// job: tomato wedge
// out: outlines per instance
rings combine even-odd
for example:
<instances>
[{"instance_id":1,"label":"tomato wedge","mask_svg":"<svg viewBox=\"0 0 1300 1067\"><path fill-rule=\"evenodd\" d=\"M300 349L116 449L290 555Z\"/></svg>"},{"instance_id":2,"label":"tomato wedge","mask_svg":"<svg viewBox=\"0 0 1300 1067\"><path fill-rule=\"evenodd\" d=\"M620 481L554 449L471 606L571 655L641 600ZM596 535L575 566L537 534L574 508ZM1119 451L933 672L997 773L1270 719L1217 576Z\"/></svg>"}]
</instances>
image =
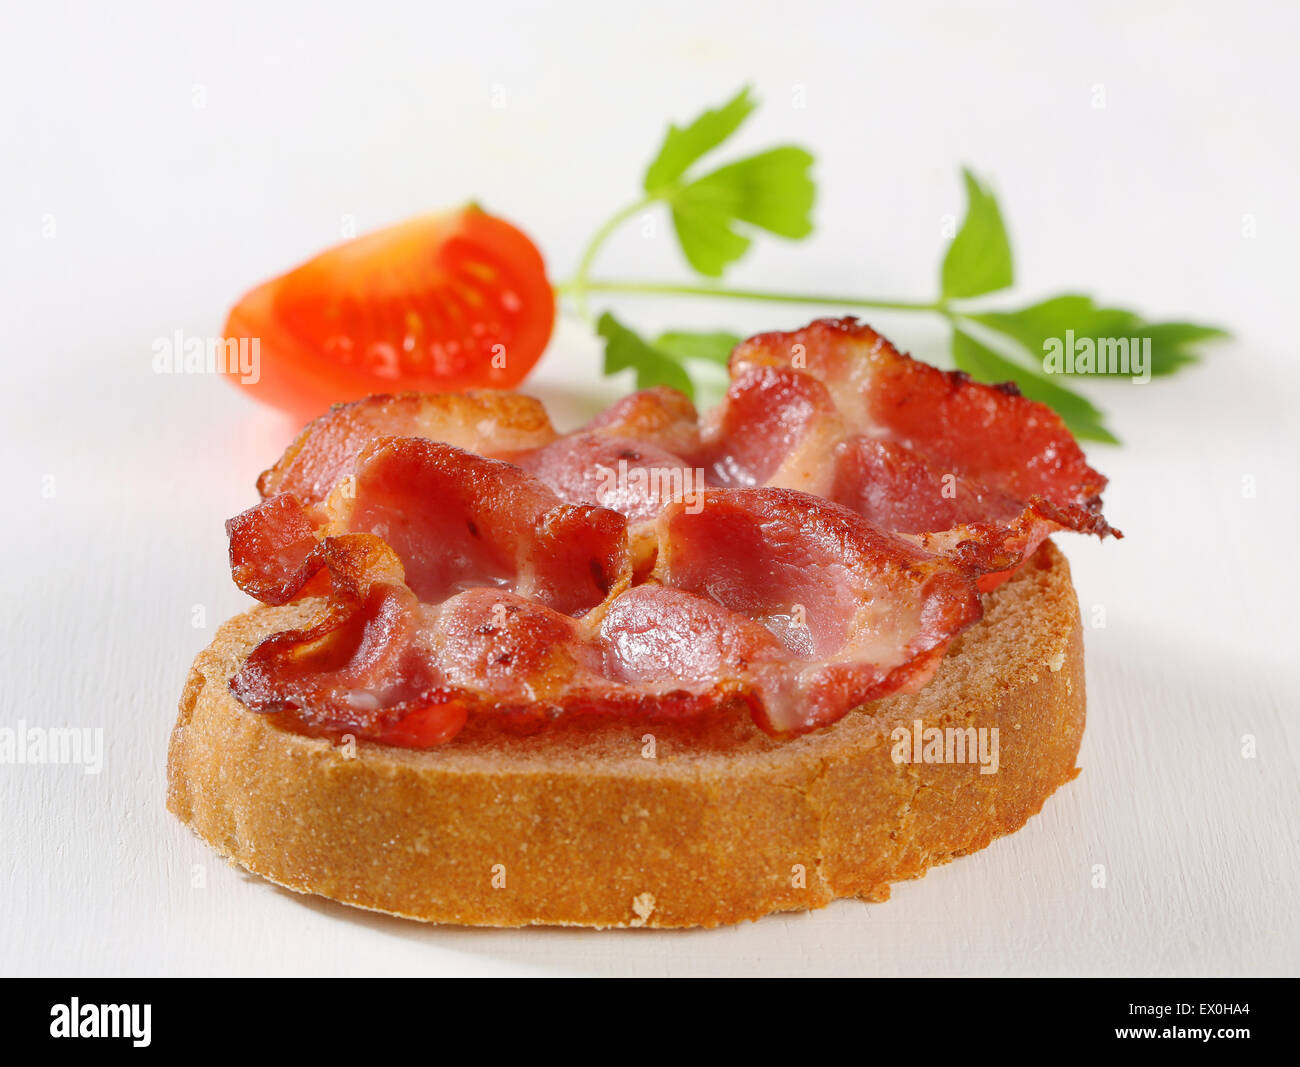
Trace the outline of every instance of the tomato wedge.
<instances>
[{"instance_id":1,"label":"tomato wedge","mask_svg":"<svg viewBox=\"0 0 1300 1067\"><path fill-rule=\"evenodd\" d=\"M541 255L529 238L509 223L472 205L453 212L424 216L353 239L252 290L232 309L224 331L227 344L245 339L258 358L254 375L232 367L229 376L259 400L299 415L317 415L333 403L399 390L460 391L471 388L514 388L534 366L548 342L554 322L555 299Z\"/></svg>"}]
</instances>

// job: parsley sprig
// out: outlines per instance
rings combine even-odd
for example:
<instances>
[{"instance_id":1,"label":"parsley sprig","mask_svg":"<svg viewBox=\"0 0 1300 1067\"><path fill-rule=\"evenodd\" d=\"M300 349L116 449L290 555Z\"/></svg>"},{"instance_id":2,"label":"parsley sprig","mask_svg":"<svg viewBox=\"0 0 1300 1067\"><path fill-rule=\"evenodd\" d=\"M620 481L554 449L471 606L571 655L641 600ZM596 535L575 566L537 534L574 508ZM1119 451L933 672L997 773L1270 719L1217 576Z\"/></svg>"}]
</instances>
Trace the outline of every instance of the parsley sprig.
<instances>
[{"instance_id":1,"label":"parsley sprig","mask_svg":"<svg viewBox=\"0 0 1300 1067\"><path fill-rule=\"evenodd\" d=\"M796 241L811 234L816 187L810 173L814 157L800 146L780 146L705 170L701 162L725 144L754 111L758 104L747 87L720 107L706 110L686 127L671 126L643 178L641 197L609 218L590 239L572 279L557 287L604 338L604 373L633 370L638 388L667 384L693 397L698 384L724 365L739 336L723 330L708 332L672 331L647 339L606 310L597 317L590 309L592 295L640 294L786 303L839 309L917 312L942 316L951 327L951 363L983 382L1015 381L1023 393L1056 409L1078 438L1118 443L1095 403L1062 383L1069 377L1106 377L1092 370L1044 373L1044 348L1073 332L1074 338L1126 338L1150 344L1150 375L1163 377L1197 361L1202 344L1229 336L1220 328L1187 322L1153 322L1128 309L1102 306L1085 294L1064 294L1015 310L980 309L967 302L1010 288L1014 282L1013 255L1001 209L990 187L967 168L963 173L968 211L943 255L938 298L931 301L880 300L861 297L729 288L715 282L683 283L602 279L591 276L599 253L608 238L626 221L660 204L668 209L677 241L690 268L704 279L717 279L750 249L754 236L766 233Z\"/></svg>"}]
</instances>

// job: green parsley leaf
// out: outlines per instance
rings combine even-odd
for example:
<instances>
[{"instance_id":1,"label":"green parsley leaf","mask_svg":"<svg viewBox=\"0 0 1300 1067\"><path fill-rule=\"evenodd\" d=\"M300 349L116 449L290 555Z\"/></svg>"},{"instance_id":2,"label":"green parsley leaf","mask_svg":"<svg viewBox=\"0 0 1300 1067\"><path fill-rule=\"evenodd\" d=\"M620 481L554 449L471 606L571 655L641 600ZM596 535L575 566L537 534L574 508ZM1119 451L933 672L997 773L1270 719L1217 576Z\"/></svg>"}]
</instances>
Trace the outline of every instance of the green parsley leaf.
<instances>
[{"instance_id":1,"label":"green parsley leaf","mask_svg":"<svg viewBox=\"0 0 1300 1067\"><path fill-rule=\"evenodd\" d=\"M687 204L672 208L672 221L682 250L689 264L699 273L709 277L720 277L726 266L743 256L751 244L750 239L734 231L727 215L714 212L695 205Z\"/></svg>"},{"instance_id":2,"label":"green parsley leaf","mask_svg":"<svg viewBox=\"0 0 1300 1067\"><path fill-rule=\"evenodd\" d=\"M961 299L978 296L1011 286L1014 277L1011 248L999 207L993 194L979 182L968 168L963 171L968 203L966 217L949 247L942 264L941 277L943 299Z\"/></svg>"},{"instance_id":3,"label":"green parsley leaf","mask_svg":"<svg viewBox=\"0 0 1300 1067\"><path fill-rule=\"evenodd\" d=\"M683 361L706 361L726 366L729 362L731 352L743 339L738 335L723 331L707 332L673 331L659 335L654 342L654 347Z\"/></svg>"},{"instance_id":4,"label":"green parsley leaf","mask_svg":"<svg viewBox=\"0 0 1300 1067\"><path fill-rule=\"evenodd\" d=\"M740 258L749 247L750 239L735 229L738 222L790 239L800 239L812 232L811 211L817 190L809 174L813 156L799 147L785 146L766 151L722 167L667 195L677 236L688 261L697 272L712 277L720 276L727 265Z\"/></svg>"},{"instance_id":5,"label":"green parsley leaf","mask_svg":"<svg viewBox=\"0 0 1300 1067\"><path fill-rule=\"evenodd\" d=\"M1096 406L1061 383L1066 376L1090 376L1100 362L1096 377L1107 377L1113 356L1126 350L1112 342L1137 340L1150 354L1150 374L1168 375L1199 359L1201 345L1230 336L1219 328L1188 322L1148 322L1131 310L1098 306L1089 295L1069 293L1012 311L978 311L949 305L1005 289L1014 283L1013 253L995 193L968 169L962 170L968 209L941 265L941 297L938 303L856 301L867 306L940 313L953 322L952 355L957 367L984 381L1014 381L1026 396L1053 407L1079 438L1117 443ZM624 209L598 230L583 255L572 287L585 317L591 265L602 242L622 222L651 202L666 204L684 257L695 272L715 279L747 252L758 230L794 240L809 235L816 188L810 174L813 157L801 147L783 146L727 163L699 177L696 164L729 140L758 106L747 86L721 106L706 110L685 127L671 125L643 178L644 197L636 206ZM740 338L725 331L670 331L648 341L607 312L599 319L598 330L605 343L605 374L634 370L638 388L667 384L692 397L725 389L729 355ZM787 302L820 302L799 294L729 291L721 287L603 282L604 291L674 292ZM1075 342L1090 338L1092 345L1074 345L1075 358L1086 359L1090 346L1094 362L1065 369L1048 360L1065 351L1072 332ZM965 331L965 324L974 328L988 343Z\"/></svg>"},{"instance_id":6,"label":"green parsley leaf","mask_svg":"<svg viewBox=\"0 0 1300 1067\"><path fill-rule=\"evenodd\" d=\"M1153 376L1165 376L1173 373L1183 366L1200 361L1200 354L1193 349L1206 342L1229 339L1231 334L1217 327L1181 322L1144 324L1139 331L1139 336L1151 338L1151 372Z\"/></svg>"},{"instance_id":7,"label":"green parsley leaf","mask_svg":"<svg viewBox=\"0 0 1300 1067\"><path fill-rule=\"evenodd\" d=\"M658 385L670 386L694 398L694 386L680 362L667 352L647 342L632 330L621 323L610 312L604 312L598 321L597 332L605 340L604 373L610 375L628 369L634 369L637 389L643 389Z\"/></svg>"},{"instance_id":8,"label":"green parsley leaf","mask_svg":"<svg viewBox=\"0 0 1300 1067\"><path fill-rule=\"evenodd\" d=\"M695 181L672 198L675 205L694 204L719 213L724 212L734 218L786 238L800 239L812 233L811 210L815 197L815 185L807 174L813 162L813 156L802 148L786 146L769 150L724 166Z\"/></svg>"},{"instance_id":9,"label":"green parsley leaf","mask_svg":"<svg viewBox=\"0 0 1300 1067\"><path fill-rule=\"evenodd\" d=\"M642 185L648 194L656 196L682 176L688 168L704 155L716 148L731 136L754 110L758 103L750 95L749 87L745 87L734 97L720 108L705 111L684 129L671 124L658 153L647 169Z\"/></svg>"},{"instance_id":10,"label":"green parsley leaf","mask_svg":"<svg viewBox=\"0 0 1300 1067\"><path fill-rule=\"evenodd\" d=\"M1091 298L1085 295L1068 294L1049 299L1019 310L1004 312L988 312L970 315L971 319L1014 339L1035 355L1041 356L1045 340L1062 336L1066 329L1072 328L1078 333L1099 324L1097 317L1097 310ZM1113 318L1107 325L1127 328L1137 317L1122 313Z\"/></svg>"},{"instance_id":11,"label":"green parsley leaf","mask_svg":"<svg viewBox=\"0 0 1300 1067\"><path fill-rule=\"evenodd\" d=\"M1059 414L1077 438L1117 444L1118 440L1103 424L1103 413L1084 397L1006 359L1001 355L956 327L952 339L952 355L956 366L979 380L990 383L1013 381L1025 396L1049 406Z\"/></svg>"},{"instance_id":12,"label":"green parsley leaf","mask_svg":"<svg viewBox=\"0 0 1300 1067\"><path fill-rule=\"evenodd\" d=\"M1067 294L1015 311L973 314L966 317L1021 343L1036 361L1041 361L1050 341L1066 344L1068 330L1077 339L1127 339L1141 343L1149 340L1151 356L1150 372L1154 376L1173 374L1179 367L1198 361L1196 347L1206 342L1226 338L1228 334L1217 328L1182 322L1147 323L1136 313L1125 309L1100 307L1087 295ZM1109 377L1108 373L1098 372L1081 376ZM1129 377L1127 373L1116 370L1114 377Z\"/></svg>"}]
</instances>

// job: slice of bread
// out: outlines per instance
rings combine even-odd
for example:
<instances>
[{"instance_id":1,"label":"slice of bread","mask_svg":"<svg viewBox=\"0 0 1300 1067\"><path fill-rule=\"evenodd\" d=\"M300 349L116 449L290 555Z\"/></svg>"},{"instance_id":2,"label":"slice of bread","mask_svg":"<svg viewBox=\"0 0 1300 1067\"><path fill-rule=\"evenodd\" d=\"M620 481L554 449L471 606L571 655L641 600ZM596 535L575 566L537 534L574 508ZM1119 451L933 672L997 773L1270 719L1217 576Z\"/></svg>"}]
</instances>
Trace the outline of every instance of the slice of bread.
<instances>
[{"instance_id":1,"label":"slice of bread","mask_svg":"<svg viewBox=\"0 0 1300 1067\"><path fill-rule=\"evenodd\" d=\"M840 896L885 901L892 881L911 878L1021 827L1056 789L1073 778L1085 717L1082 634L1067 562L1050 541L1009 581L985 598L986 618L956 640L932 681L917 695L893 697L859 709L829 728L787 741L771 740L745 719L698 726L609 720L560 721L540 734L513 737L471 728L445 747L424 751L314 739L286 731L235 701L226 683L261 637L303 622L319 605L313 601L278 608L258 607L227 622L193 665L169 751L169 808L223 855L277 884L361 907L428 921L477 925L714 926L781 911L821 907ZM899 762L895 756L917 754L911 739L918 719L923 728L997 729L998 770L982 774L980 762Z\"/></svg>"}]
</instances>

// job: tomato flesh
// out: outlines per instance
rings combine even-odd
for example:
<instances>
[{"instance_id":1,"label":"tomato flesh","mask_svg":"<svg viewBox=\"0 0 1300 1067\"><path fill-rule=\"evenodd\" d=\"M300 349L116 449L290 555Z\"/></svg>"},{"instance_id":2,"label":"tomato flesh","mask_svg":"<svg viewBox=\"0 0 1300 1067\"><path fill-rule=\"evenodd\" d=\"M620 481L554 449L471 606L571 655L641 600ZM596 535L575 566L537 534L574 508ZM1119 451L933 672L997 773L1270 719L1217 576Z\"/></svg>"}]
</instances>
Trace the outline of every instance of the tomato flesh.
<instances>
[{"instance_id":1,"label":"tomato flesh","mask_svg":"<svg viewBox=\"0 0 1300 1067\"><path fill-rule=\"evenodd\" d=\"M555 300L540 253L525 235L506 221L470 206L455 212L422 217L357 238L330 250L247 294L231 312L224 337L257 341L258 373L230 376L260 400L298 414L316 414L332 403L398 390L459 391L471 388L514 388L533 367L548 342L554 322Z\"/></svg>"}]
</instances>

